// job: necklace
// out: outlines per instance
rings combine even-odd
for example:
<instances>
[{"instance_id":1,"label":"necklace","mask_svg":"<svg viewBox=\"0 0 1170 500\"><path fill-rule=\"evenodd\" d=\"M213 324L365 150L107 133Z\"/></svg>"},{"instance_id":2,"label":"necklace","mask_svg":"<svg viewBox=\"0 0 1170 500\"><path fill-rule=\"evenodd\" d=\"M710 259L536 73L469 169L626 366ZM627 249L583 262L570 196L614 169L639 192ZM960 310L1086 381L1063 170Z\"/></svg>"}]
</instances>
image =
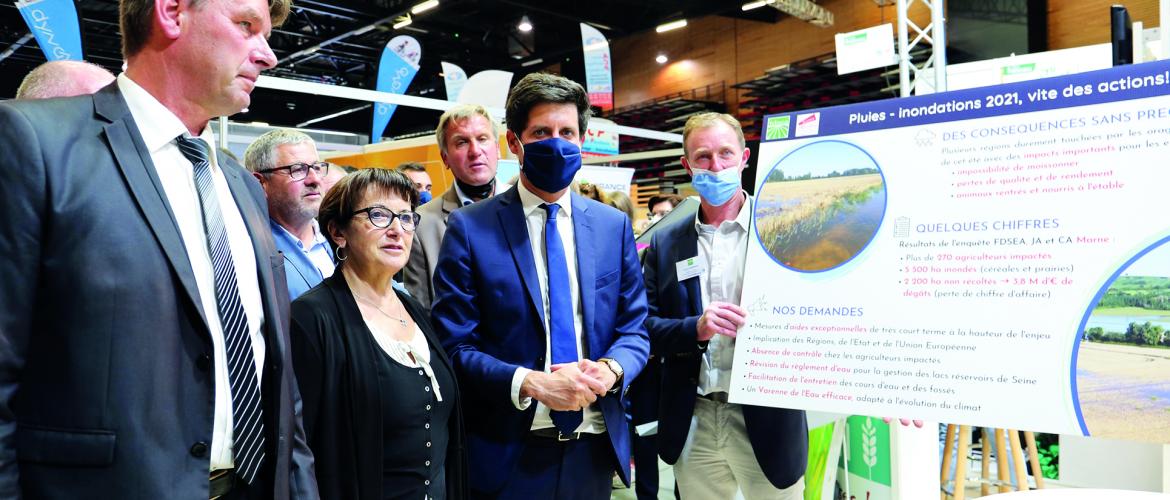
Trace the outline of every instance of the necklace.
<instances>
[{"instance_id":1,"label":"necklace","mask_svg":"<svg viewBox=\"0 0 1170 500\"><path fill-rule=\"evenodd\" d=\"M408 323L406 319L394 316L386 312L380 307L376 304L354 293L354 297L360 301L374 308L379 312L385 316L389 318L393 319L399 322L401 326L406 327Z\"/></svg>"}]
</instances>

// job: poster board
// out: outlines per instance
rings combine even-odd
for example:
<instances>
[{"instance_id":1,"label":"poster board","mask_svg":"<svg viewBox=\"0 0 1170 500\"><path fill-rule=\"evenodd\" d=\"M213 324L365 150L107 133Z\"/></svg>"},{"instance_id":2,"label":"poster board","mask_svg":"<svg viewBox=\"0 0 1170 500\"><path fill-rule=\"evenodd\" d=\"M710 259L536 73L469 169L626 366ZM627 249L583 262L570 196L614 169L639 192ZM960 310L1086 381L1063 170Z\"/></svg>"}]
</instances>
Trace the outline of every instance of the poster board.
<instances>
[{"instance_id":1,"label":"poster board","mask_svg":"<svg viewBox=\"0 0 1170 500\"><path fill-rule=\"evenodd\" d=\"M750 315L737 340L731 400L739 403L874 415L888 415L967 424L1170 443L1170 348L1170 211L1164 206L1170 184L1170 62L1154 62L1059 77L765 117L742 303Z\"/></svg>"}]
</instances>

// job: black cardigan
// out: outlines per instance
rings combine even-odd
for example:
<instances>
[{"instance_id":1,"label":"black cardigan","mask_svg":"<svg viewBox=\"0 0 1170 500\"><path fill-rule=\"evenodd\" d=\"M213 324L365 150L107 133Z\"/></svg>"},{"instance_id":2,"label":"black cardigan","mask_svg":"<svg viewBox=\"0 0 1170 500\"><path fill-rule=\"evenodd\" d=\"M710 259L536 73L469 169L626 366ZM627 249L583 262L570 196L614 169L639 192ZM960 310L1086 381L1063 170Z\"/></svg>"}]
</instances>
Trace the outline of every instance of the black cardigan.
<instances>
[{"instance_id":1,"label":"black cardigan","mask_svg":"<svg viewBox=\"0 0 1170 500\"><path fill-rule=\"evenodd\" d=\"M314 455L316 475L322 500L381 500L383 452L381 407L376 358L379 349L366 325L342 273L338 271L292 303L291 334L293 363L303 401L303 421L309 445ZM453 387L454 406L449 423L449 442L446 460L446 491L449 499L458 500L466 497L466 461L459 389ZM427 313L417 301L396 290L400 299L438 357L432 360L452 369L450 361L434 333Z\"/></svg>"}]
</instances>

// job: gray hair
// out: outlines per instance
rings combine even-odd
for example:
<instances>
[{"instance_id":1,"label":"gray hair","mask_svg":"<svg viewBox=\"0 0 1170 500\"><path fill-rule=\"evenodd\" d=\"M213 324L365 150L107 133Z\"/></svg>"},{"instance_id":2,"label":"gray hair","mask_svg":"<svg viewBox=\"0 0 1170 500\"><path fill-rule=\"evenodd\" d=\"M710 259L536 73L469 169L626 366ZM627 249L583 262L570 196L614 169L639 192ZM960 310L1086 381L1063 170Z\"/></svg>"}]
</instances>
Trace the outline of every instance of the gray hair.
<instances>
[{"instance_id":1,"label":"gray hair","mask_svg":"<svg viewBox=\"0 0 1170 500\"><path fill-rule=\"evenodd\" d=\"M285 145L301 144L306 142L315 144L312 138L306 134L292 129L275 129L260 136L248 146L245 152L245 166L249 171L254 172L277 167L276 163L276 150L278 146Z\"/></svg>"},{"instance_id":2,"label":"gray hair","mask_svg":"<svg viewBox=\"0 0 1170 500\"><path fill-rule=\"evenodd\" d=\"M495 124L489 112L482 105L474 104L461 104L450 109L443 113L440 118L435 133L437 143L442 154L446 155L447 151L446 136L447 130L451 123L457 123L476 115L483 116L491 126L493 139L498 141L498 136Z\"/></svg>"},{"instance_id":3,"label":"gray hair","mask_svg":"<svg viewBox=\"0 0 1170 500\"><path fill-rule=\"evenodd\" d=\"M93 93L112 82L116 78L111 72L100 66L83 61L62 60L43 63L34 69L24 77L16 93L16 99L43 99L57 97L68 97Z\"/></svg>"}]
</instances>

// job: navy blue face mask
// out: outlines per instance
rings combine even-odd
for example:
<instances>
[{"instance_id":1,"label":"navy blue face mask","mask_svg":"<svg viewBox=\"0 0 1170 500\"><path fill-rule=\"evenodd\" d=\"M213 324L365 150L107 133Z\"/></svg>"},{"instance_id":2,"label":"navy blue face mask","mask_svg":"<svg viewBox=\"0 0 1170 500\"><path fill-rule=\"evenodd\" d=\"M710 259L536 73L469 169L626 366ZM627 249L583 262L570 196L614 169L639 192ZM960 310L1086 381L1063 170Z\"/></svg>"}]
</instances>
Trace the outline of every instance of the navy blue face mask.
<instances>
[{"instance_id":1,"label":"navy blue face mask","mask_svg":"<svg viewBox=\"0 0 1170 500\"><path fill-rule=\"evenodd\" d=\"M581 166L581 152L579 146L559 137L555 137L529 143L523 146L524 153L522 171L527 179L537 188L548 193L556 193L569 186Z\"/></svg>"}]
</instances>

